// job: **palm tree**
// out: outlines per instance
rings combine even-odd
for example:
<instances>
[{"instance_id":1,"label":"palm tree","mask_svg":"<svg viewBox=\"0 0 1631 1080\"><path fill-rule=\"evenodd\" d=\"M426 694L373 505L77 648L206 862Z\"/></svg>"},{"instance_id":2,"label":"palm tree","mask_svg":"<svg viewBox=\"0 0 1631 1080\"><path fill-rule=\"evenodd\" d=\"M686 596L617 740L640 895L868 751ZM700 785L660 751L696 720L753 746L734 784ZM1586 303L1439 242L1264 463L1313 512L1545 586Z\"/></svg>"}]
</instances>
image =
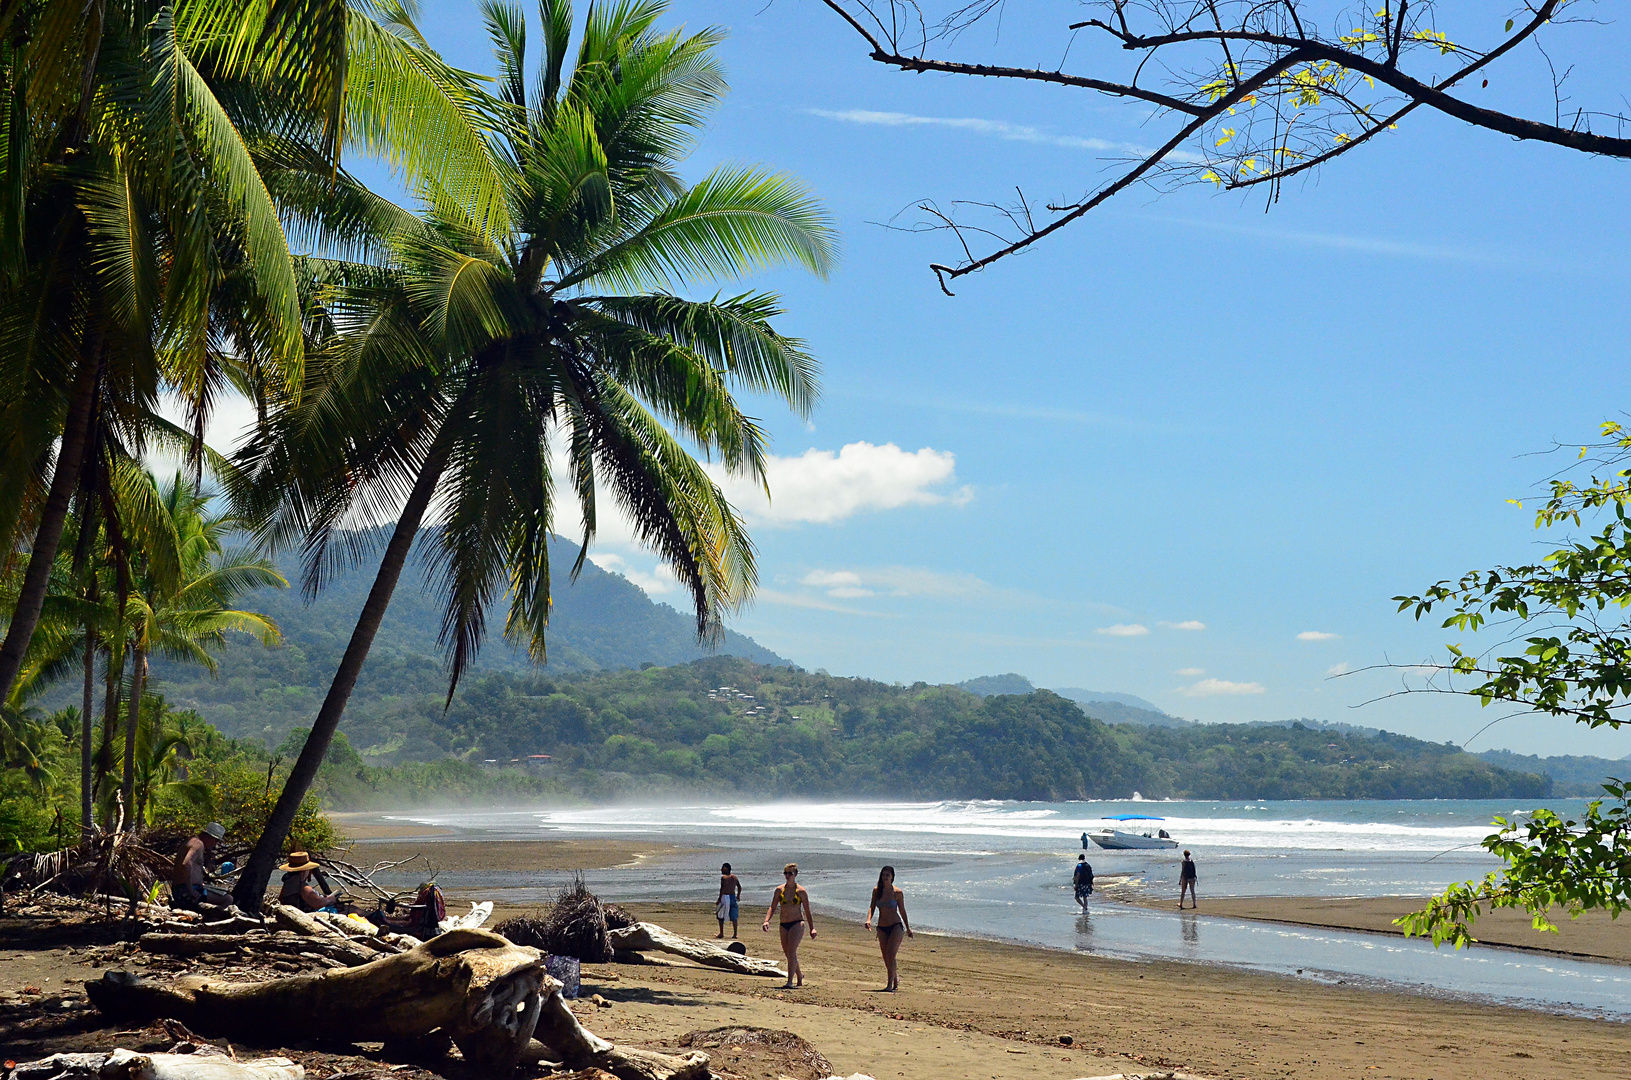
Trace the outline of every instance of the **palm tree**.
<instances>
[{"instance_id":1,"label":"palm tree","mask_svg":"<svg viewBox=\"0 0 1631 1080\"><path fill-rule=\"evenodd\" d=\"M447 598L441 634L450 665L449 696L482 642L488 607L508 595L507 630L543 661L551 584L547 542L554 525L557 456L591 542L602 489L692 592L699 636L717 635L725 615L747 600L756 582L753 546L732 507L684 443L763 484L764 432L735 404L732 386L776 395L802 415L815 401L817 366L800 343L773 329L780 304L767 293L688 300L674 290L693 278L729 281L770 264L791 263L825 274L837 244L826 213L793 180L749 168L723 168L688 186L677 167L725 86L715 53L720 32L660 32L661 0L630 0L591 8L567 72L573 18L569 0L543 0L543 59L529 95L523 18L518 9L490 0L483 8L499 60L502 95L493 101L504 203L501 215L427 188L419 221L397 221L377 242L387 256L370 265L312 261L313 342L300 404L273 417L239 462L258 489L266 539L304 542L308 592L352 549L333 550L340 527L394 522L376 578L324 703L236 890L240 904L258 903L295 812L322 762L411 548L433 504L441 503L431 562Z\"/></svg>"},{"instance_id":2,"label":"palm tree","mask_svg":"<svg viewBox=\"0 0 1631 1080\"><path fill-rule=\"evenodd\" d=\"M251 588L288 585L267 560L251 552L226 548L225 539L243 525L238 517L211 509L211 498L197 482L180 475L161 485L143 468L125 461L110 484L117 497L116 511L102 520L79 517L71 536L83 566L76 573L69 553L62 553L20 676L0 720L28 719L26 702L79 665L84 655L84 707L75 714L83 723L80 735L83 828L89 830L89 803L100 803L106 823L121 805L129 828L139 822L141 770L157 750L142 750L142 723L155 698L144 687L151 653L217 670L214 654L226 645L228 633L249 633L271 646L280 638L275 622L258 613L233 609L236 599ZM90 706L95 650L105 648L105 689L101 725L93 731ZM125 555L121 563L105 525L110 521L120 522ZM98 578L130 576L122 601ZM122 754L116 745L122 703L128 703ZM118 792L105 782L117 769L122 773ZM128 661L131 672L128 695L122 678Z\"/></svg>"},{"instance_id":3,"label":"palm tree","mask_svg":"<svg viewBox=\"0 0 1631 1080\"><path fill-rule=\"evenodd\" d=\"M167 796L195 806L208 808L212 798L210 786L205 782L189 777L186 764L196 751L194 739L198 726L196 714L172 711L162 696L148 693L143 700L135 754L132 820L137 827L149 825L159 800Z\"/></svg>"},{"instance_id":4,"label":"palm tree","mask_svg":"<svg viewBox=\"0 0 1631 1080\"><path fill-rule=\"evenodd\" d=\"M301 310L284 218L315 244L324 216L305 212L314 191L337 181L341 147L382 157L412 184L431 184L474 207L492 206L498 193L471 77L446 66L424 45L400 0L309 0L271 5L257 0L40 0L0 0L0 366L0 534L9 556L27 548L27 566L0 651L0 700L10 692L39 619L73 494L109 501L104 480L155 437L189 442L196 458L209 410L228 380L264 393L296 393L302 383ZM163 390L179 395L190 416L184 432L159 417L154 405ZM278 197L286 188L294 192L293 208Z\"/></svg>"},{"instance_id":5,"label":"palm tree","mask_svg":"<svg viewBox=\"0 0 1631 1080\"><path fill-rule=\"evenodd\" d=\"M133 657L121 793L131 828L139 821L141 803L137 798L138 746L149 658L155 650L172 659L197 663L214 673L217 665L212 652L226 646L228 633L253 634L269 647L280 642L279 628L268 616L230 607L242 593L261 587L287 587L287 582L267 559L249 552L224 548L223 539L243 524L235 515L210 511L210 498L199 485L178 474L161 486L146 472L131 486L131 503L151 494L157 503L151 548L141 556L137 586L128 597L125 634Z\"/></svg>"}]
</instances>

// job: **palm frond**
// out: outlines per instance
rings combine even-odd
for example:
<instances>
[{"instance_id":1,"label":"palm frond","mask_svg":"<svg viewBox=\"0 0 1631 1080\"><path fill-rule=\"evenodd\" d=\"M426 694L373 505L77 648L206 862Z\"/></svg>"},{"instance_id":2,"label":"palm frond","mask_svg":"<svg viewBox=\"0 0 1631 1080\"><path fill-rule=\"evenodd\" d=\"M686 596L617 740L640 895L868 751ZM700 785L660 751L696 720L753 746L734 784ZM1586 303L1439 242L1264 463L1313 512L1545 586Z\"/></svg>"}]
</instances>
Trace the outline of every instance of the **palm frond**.
<instances>
[{"instance_id":1,"label":"palm frond","mask_svg":"<svg viewBox=\"0 0 1631 1080\"><path fill-rule=\"evenodd\" d=\"M800 265L822 277L829 273L836 262L838 241L832 221L822 206L792 179L751 168L721 168L662 208L636 231L574 269L561 280L559 288L605 284L628 291L668 288L674 281L698 277L727 280L783 263Z\"/></svg>"}]
</instances>

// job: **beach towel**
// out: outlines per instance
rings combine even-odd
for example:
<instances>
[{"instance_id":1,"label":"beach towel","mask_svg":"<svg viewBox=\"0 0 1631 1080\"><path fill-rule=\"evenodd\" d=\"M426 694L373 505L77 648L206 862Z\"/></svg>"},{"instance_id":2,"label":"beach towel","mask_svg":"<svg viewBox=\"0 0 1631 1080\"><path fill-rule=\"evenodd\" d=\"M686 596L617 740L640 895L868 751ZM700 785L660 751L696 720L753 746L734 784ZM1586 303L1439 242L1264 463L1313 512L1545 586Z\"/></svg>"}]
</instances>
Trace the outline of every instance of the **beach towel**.
<instances>
[{"instance_id":1,"label":"beach towel","mask_svg":"<svg viewBox=\"0 0 1631 1080\"><path fill-rule=\"evenodd\" d=\"M731 904L732 897L723 895L718 900L716 911L716 918L720 920L728 920L732 919Z\"/></svg>"}]
</instances>

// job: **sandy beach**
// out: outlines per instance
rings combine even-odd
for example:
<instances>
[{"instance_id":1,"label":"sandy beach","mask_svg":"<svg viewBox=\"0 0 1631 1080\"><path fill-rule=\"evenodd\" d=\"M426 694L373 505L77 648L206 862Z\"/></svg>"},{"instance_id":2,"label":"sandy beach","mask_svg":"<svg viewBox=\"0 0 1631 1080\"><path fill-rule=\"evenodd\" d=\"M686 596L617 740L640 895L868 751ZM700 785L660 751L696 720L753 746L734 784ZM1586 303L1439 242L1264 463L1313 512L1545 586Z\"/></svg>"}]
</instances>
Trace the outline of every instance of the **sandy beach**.
<instances>
[{"instance_id":1,"label":"sandy beach","mask_svg":"<svg viewBox=\"0 0 1631 1080\"><path fill-rule=\"evenodd\" d=\"M901 992L886 994L874 936L851 918L833 917L817 908L817 937L804 945L805 987L783 992L779 982L682 964L586 966L584 995L600 994L610 1007L580 1001L578 1013L596 1032L623 1043L680 1050L711 1029L747 1027L794 1032L828 1060L840 1075L947 1080L1066 1080L1112 1074L1159 1075L1171 1069L1219 1080L1260 1080L1272 1077L1408 1080L1524 1080L1626 1076L1627 1025L1174 962L1136 962L925 932L903 945ZM11 1021L0 1007L0 1039L20 1052L115 1044L123 1037L86 1006L78 984L101 974L91 956L57 938L16 934L0 919L0 1001L62 995L60 1021ZM705 1043L726 1080L818 1080L822 1073L794 1067L788 1055L755 1043L750 1032ZM637 916L692 936L711 938L717 929L710 906L691 903L632 903ZM298 1055L310 1065L346 1069L379 1058L378 1046L303 1048ZM753 955L781 959L775 937L758 929L764 911L746 908L741 933ZM432 1074L416 1069L402 1076L425 1080Z\"/></svg>"},{"instance_id":2,"label":"sandy beach","mask_svg":"<svg viewBox=\"0 0 1631 1080\"><path fill-rule=\"evenodd\" d=\"M1536 1013L1174 963L1134 963L994 942L920 934L902 949L902 990L882 993L883 970L872 935L852 921L824 917L817 911L818 938L803 947L807 986L780 992L779 984L693 967L591 967L587 971L616 978L585 985L615 1003L593 1020L609 1037L669 1044L687 1031L735 1023L788 1029L809 1040L844 1076L859 1070L882 1080L907 1077L984 1080L1079 1077L1173 1068L1217 1078L1369 1078L1443 1080L1497 1076L1519 1080L1626 1075L1627 1029L1619 1023L1542 1016ZM712 937L718 927L706 905L659 905L635 909L638 915L690 935ZM774 937L758 930L763 911L745 912L742 933L753 955L780 957Z\"/></svg>"}]
</instances>

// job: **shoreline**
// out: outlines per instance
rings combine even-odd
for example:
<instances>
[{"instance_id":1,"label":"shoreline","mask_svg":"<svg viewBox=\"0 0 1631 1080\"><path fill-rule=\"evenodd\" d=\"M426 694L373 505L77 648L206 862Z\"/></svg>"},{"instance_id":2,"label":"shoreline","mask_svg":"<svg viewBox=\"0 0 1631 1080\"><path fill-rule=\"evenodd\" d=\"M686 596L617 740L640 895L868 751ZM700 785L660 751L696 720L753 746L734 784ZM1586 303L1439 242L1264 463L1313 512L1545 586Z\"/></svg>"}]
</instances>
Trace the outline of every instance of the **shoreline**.
<instances>
[{"instance_id":1,"label":"shoreline","mask_svg":"<svg viewBox=\"0 0 1631 1080\"><path fill-rule=\"evenodd\" d=\"M1554 1080L1559 1076L1612 1076L1622 1072L1628 1023L1360 984L1345 985L1181 960L1131 959L926 930L902 943L900 992L884 994L877 939L854 918L818 908L814 922L819 933L802 947L806 986L784 992L779 980L736 975L664 957L654 965L584 965L585 998L598 993L606 1005L581 1004L580 1013L596 1033L619 1042L675 1053L695 1032L731 1031L708 1051L732 1080L814 1080L737 1034L750 1027L793 1032L830 1060L839 1076L860 1072L884 1080L934 1076L939 1080L1073 1080L1087 1076L1180 1072L1209 1080L1354 1080L1457 1080ZM97 975L92 958L58 940L23 941L12 928L25 920L0 920L0 997L28 991L28 982L56 994ZM712 939L717 928L709 903L624 901L637 916L689 937ZM72 1049L117 1036L114 1021L77 1012L51 1049ZM751 955L781 961L776 935L759 931L759 911L745 911L740 933ZM300 1057L306 1047L267 1047Z\"/></svg>"},{"instance_id":2,"label":"shoreline","mask_svg":"<svg viewBox=\"0 0 1631 1080\"><path fill-rule=\"evenodd\" d=\"M589 966L585 977L617 1006L600 1016L603 1029L674 1039L684 1026L751 1023L794 1030L831 1059L840 1076L859 1071L878 1078L928 1076L978 1080L1036 1077L1048 1080L1168 1070L1215 1078L1336 1080L1351 1077L1542 1080L1564 1075L1616 1075L1624 1061L1625 1022L1546 1013L1542 1024L1530 1009L1360 985L1339 985L1184 961L1111 959L1094 954L924 931L901 949L902 990L881 993L883 970L875 937L855 922L816 911L817 936L800 949L807 979L805 988L782 992L774 979L751 979L697 967ZM716 925L708 904L630 903L637 915L689 936L712 938ZM756 913L740 929L752 955L781 960L775 936L760 932Z\"/></svg>"},{"instance_id":3,"label":"shoreline","mask_svg":"<svg viewBox=\"0 0 1631 1080\"><path fill-rule=\"evenodd\" d=\"M1587 911L1572 921L1565 911L1548 915L1559 930L1554 934L1534 930L1528 913L1507 909L1484 913L1471 925L1478 947L1534 953L1584 962L1631 966L1631 920L1615 921L1602 910ZM1265 896L1215 898L1196 912L1201 917L1227 918L1404 938L1403 930L1391 925L1392 919L1419 909L1426 897L1393 896L1375 897ZM1175 910L1172 901L1141 898L1117 901L1152 910Z\"/></svg>"}]
</instances>

